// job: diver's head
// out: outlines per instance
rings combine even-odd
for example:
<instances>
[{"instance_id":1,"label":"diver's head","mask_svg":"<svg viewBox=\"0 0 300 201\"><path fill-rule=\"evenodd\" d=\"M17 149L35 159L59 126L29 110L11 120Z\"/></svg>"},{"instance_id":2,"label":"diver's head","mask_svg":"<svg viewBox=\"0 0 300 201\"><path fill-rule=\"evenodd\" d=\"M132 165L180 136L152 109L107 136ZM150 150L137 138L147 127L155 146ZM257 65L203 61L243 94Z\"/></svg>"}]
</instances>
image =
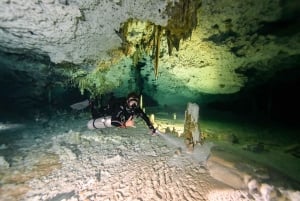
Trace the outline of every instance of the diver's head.
<instances>
[{"instance_id":1,"label":"diver's head","mask_svg":"<svg viewBox=\"0 0 300 201\"><path fill-rule=\"evenodd\" d=\"M132 92L133 93L128 94L127 99L127 105L128 107L133 109L138 107L139 103L139 97L136 93Z\"/></svg>"}]
</instances>

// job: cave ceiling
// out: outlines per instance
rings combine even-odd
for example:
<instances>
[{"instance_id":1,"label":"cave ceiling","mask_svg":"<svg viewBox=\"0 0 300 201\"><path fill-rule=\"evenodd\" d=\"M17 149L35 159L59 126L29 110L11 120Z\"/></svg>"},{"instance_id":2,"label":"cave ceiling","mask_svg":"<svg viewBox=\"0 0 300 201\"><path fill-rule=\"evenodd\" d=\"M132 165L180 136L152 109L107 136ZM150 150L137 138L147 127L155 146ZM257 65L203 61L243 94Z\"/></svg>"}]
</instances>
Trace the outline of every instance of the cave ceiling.
<instances>
[{"instance_id":1,"label":"cave ceiling","mask_svg":"<svg viewBox=\"0 0 300 201\"><path fill-rule=\"evenodd\" d=\"M137 90L150 96L162 103L170 104L179 100L178 96L182 97L181 101L199 99L204 94L230 94L237 93L246 86L254 86L258 83L266 82L281 71L298 67L300 54L299 9L299 1L275 0L247 0L243 1L233 0L179 0L167 0L163 1L151 0L144 1L130 0L108 0L102 1L88 0L4 0L0 2L0 55L2 72L13 71L13 78L18 79L18 71L24 74L19 79L39 82L41 87L45 87L44 79L56 83L54 78L50 79L49 76L56 75L59 85L76 85L82 92L87 91L93 94L99 94L113 91L117 94L121 94L130 90ZM63 77L69 82L61 82Z\"/></svg>"}]
</instances>

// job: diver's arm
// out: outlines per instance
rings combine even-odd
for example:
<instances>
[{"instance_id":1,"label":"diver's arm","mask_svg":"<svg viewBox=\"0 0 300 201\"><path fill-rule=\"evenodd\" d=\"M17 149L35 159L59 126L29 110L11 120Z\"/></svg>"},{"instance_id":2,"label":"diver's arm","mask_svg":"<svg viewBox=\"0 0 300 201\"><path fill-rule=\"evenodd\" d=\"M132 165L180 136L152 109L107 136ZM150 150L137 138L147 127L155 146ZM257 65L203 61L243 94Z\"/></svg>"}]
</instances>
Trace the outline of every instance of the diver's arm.
<instances>
[{"instance_id":1,"label":"diver's arm","mask_svg":"<svg viewBox=\"0 0 300 201\"><path fill-rule=\"evenodd\" d=\"M141 108L138 107L136 110L137 115L138 115L144 120L150 130L151 129L154 133L155 131L154 126L152 124L149 118L148 117Z\"/></svg>"}]
</instances>

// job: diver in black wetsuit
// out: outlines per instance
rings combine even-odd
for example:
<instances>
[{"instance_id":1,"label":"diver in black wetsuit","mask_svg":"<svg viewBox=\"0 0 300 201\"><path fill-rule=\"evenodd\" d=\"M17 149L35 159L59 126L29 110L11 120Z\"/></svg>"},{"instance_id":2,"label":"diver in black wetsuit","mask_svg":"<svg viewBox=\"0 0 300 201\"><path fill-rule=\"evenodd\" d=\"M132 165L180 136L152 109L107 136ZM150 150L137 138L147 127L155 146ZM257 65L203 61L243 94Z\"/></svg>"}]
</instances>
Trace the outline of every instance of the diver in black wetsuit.
<instances>
[{"instance_id":1,"label":"diver in black wetsuit","mask_svg":"<svg viewBox=\"0 0 300 201\"><path fill-rule=\"evenodd\" d=\"M157 130L153 126L148 117L139 106L139 97L136 93L132 92L132 93L128 94L127 98L120 99L114 103L108 105L108 106L100 108L100 110L96 110L92 104L91 106L93 119L88 122L87 127L90 129L94 129L112 127L119 127L121 128L134 127L134 117L140 117L144 120L148 127L152 132L153 135Z\"/></svg>"}]
</instances>

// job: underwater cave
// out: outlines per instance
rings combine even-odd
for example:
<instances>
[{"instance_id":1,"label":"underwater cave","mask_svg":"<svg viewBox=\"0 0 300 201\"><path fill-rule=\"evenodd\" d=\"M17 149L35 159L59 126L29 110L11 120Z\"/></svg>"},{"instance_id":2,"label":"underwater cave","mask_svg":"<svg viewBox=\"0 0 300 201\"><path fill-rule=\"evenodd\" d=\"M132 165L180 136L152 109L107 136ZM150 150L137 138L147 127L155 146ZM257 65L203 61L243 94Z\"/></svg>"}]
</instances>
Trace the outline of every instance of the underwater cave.
<instances>
[{"instance_id":1,"label":"underwater cave","mask_svg":"<svg viewBox=\"0 0 300 201\"><path fill-rule=\"evenodd\" d=\"M300 78L300 44L299 13L300 3L292 1L251 1L176 0L155 1L119 0L110 1L74 0L8 1L0 2L0 200L10 201L21 200L207 200L288 200L295 201L300 199L300 129L299 125L300 99L298 95ZM120 118L119 127L115 122L115 104L130 92L135 92L134 112ZM133 108L128 98L121 104L122 112ZM191 104L195 106L193 111L188 110ZM93 112L95 108L98 113L96 118Z\"/></svg>"}]
</instances>

